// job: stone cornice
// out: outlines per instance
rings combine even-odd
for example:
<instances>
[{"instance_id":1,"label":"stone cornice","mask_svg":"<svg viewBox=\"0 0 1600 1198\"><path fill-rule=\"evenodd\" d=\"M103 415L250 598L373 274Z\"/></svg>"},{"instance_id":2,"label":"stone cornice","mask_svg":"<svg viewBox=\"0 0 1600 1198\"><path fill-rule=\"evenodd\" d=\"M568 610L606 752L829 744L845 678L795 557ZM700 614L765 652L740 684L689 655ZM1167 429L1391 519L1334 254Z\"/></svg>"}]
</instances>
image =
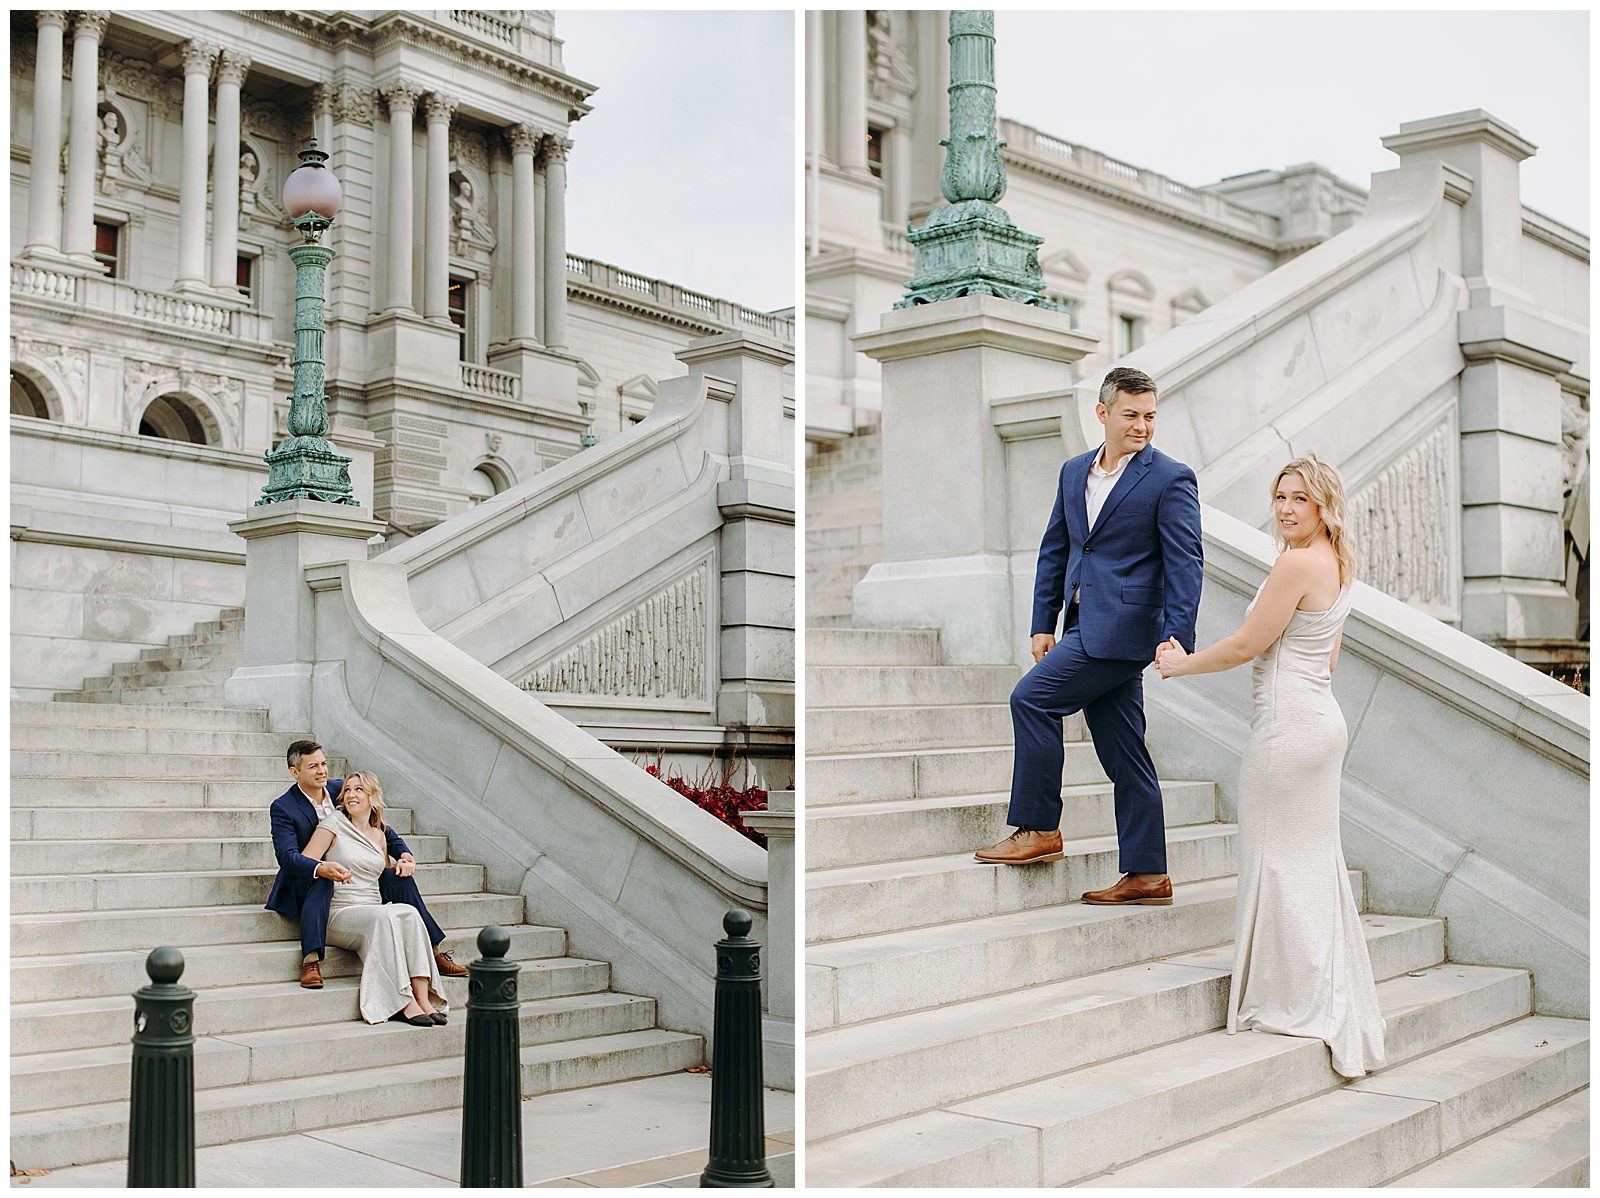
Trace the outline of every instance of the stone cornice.
<instances>
[{"instance_id":1,"label":"stone cornice","mask_svg":"<svg viewBox=\"0 0 1600 1198\"><path fill-rule=\"evenodd\" d=\"M1590 245L1588 236L1533 209L1523 206L1522 229L1524 235L1574 257L1587 264L1590 260Z\"/></svg>"}]
</instances>

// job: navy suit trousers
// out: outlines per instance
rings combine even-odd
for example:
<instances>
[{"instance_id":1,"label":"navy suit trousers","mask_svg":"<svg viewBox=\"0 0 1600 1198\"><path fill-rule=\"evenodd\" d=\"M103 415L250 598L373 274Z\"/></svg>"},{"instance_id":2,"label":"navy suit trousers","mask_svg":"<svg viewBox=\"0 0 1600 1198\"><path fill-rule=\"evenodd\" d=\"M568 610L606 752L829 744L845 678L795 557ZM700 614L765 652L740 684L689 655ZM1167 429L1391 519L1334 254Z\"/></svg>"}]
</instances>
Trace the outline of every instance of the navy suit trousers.
<instances>
[{"instance_id":1,"label":"navy suit trousers","mask_svg":"<svg viewBox=\"0 0 1600 1198\"><path fill-rule=\"evenodd\" d=\"M325 955L327 927L333 890L335 883L326 878L315 878L302 901L300 919L302 958L315 954L319 959ZM419 912L432 944L436 947L444 940L445 935L427 909L413 877L401 878L388 868L379 877L380 898L386 903L402 903L412 906Z\"/></svg>"},{"instance_id":2,"label":"navy suit trousers","mask_svg":"<svg viewBox=\"0 0 1600 1198\"><path fill-rule=\"evenodd\" d=\"M1047 832L1061 826L1064 755L1062 719L1082 709L1099 761L1114 786L1114 803L1120 853L1119 870L1124 873L1167 873L1164 816L1158 780L1144 741L1146 725L1142 699L1142 671L1150 662L1095 658L1084 652L1074 607L1056 646L1021 679L1011 696L1015 751L1008 824Z\"/></svg>"}]
</instances>

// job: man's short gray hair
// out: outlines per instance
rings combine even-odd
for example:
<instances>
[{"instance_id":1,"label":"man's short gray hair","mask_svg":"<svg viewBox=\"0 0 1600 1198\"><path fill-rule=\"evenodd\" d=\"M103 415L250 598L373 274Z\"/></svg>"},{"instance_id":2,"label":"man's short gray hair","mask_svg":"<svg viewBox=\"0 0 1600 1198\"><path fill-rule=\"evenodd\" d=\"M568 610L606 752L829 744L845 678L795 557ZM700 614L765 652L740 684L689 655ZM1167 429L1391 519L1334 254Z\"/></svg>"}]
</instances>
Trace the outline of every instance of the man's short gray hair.
<instances>
[{"instance_id":1,"label":"man's short gray hair","mask_svg":"<svg viewBox=\"0 0 1600 1198\"><path fill-rule=\"evenodd\" d=\"M1124 367L1118 367L1111 370L1105 377L1099 392L1099 402L1109 408L1118 392L1156 395L1157 389L1152 379L1142 371Z\"/></svg>"}]
</instances>

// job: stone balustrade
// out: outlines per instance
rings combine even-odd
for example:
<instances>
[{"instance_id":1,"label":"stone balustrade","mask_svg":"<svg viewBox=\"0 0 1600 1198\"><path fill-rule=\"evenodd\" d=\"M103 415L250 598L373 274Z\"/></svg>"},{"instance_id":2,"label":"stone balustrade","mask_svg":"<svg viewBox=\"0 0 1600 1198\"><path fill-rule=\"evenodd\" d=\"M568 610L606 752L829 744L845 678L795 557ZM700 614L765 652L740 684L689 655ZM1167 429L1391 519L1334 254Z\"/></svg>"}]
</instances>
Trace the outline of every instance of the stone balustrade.
<instances>
[{"instance_id":1,"label":"stone balustrade","mask_svg":"<svg viewBox=\"0 0 1600 1198\"><path fill-rule=\"evenodd\" d=\"M570 282L579 282L596 293L593 298L602 300L608 295L630 302L646 301L656 308L683 313L699 323L731 331L743 328L754 329L792 344L795 337L793 316L752 310L730 301L691 290L665 280L644 276L604 262L568 254L566 258Z\"/></svg>"},{"instance_id":2,"label":"stone balustrade","mask_svg":"<svg viewBox=\"0 0 1600 1198\"><path fill-rule=\"evenodd\" d=\"M150 323L170 332L195 333L258 344L272 344L271 318L224 302L215 302L190 294L177 294L137 287L125 281L56 270L28 262L11 263L11 294L14 301L44 301L76 307L87 317L101 315L121 321L129 318Z\"/></svg>"},{"instance_id":3,"label":"stone balustrade","mask_svg":"<svg viewBox=\"0 0 1600 1198\"><path fill-rule=\"evenodd\" d=\"M489 11L479 10L447 10L450 22L489 39L510 46L516 46L517 26Z\"/></svg>"},{"instance_id":4,"label":"stone balustrade","mask_svg":"<svg viewBox=\"0 0 1600 1198\"><path fill-rule=\"evenodd\" d=\"M510 400L519 399L522 380L518 374L463 362L460 365L462 388L470 392Z\"/></svg>"},{"instance_id":5,"label":"stone balustrade","mask_svg":"<svg viewBox=\"0 0 1600 1198\"><path fill-rule=\"evenodd\" d=\"M11 292L14 297L28 297L72 303L80 302L82 276L57 271L29 263L13 262L11 266Z\"/></svg>"},{"instance_id":6,"label":"stone balustrade","mask_svg":"<svg viewBox=\"0 0 1600 1198\"><path fill-rule=\"evenodd\" d=\"M186 296L176 296L129 286L118 288L119 299L123 298L134 316L176 326L230 337L234 335L236 310L222 305L208 303Z\"/></svg>"}]
</instances>

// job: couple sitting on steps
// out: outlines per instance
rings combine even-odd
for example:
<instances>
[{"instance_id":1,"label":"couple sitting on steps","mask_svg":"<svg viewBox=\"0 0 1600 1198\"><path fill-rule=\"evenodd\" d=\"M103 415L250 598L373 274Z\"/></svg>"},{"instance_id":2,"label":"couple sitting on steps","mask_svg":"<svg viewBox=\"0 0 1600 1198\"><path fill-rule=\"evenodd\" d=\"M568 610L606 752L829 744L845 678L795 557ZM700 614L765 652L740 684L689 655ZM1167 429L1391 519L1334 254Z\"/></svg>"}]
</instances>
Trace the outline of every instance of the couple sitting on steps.
<instances>
[{"instance_id":1,"label":"couple sitting on steps","mask_svg":"<svg viewBox=\"0 0 1600 1198\"><path fill-rule=\"evenodd\" d=\"M1110 887L1081 894L1086 905L1172 905L1161 791L1145 741L1142 672L1153 665L1164 679L1221 671L1254 661L1252 728L1240 762L1235 957L1226 1021L1229 1034L1245 1028L1323 1039L1341 1076L1355 1077L1384 1065L1384 1022L1340 844L1339 791L1348 730L1330 686L1352 593L1356 562L1341 479L1334 469L1308 453L1281 468L1272 482L1271 502L1282 550L1237 632L1196 654L1193 645L1204 568L1197 481L1191 468L1153 449L1157 388L1143 372L1118 367L1105 377L1095 412L1105 428L1104 445L1065 463L1039 553L1031 631L1034 665L1011 694L1015 755L1007 840L975 854L979 861L1017 867L1062 859L1063 717L1082 710L1101 765L1112 782L1122 878ZM1064 601L1066 613L1059 641L1054 633Z\"/></svg>"},{"instance_id":2,"label":"couple sitting on steps","mask_svg":"<svg viewBox=\"0 0 1600 1198\"><path fill-rule=\"evenodd\" d=\"M426 1028L448 1022L440 975L463 976L468 972L438 947L445 935L427 911L414 878L415 860L403 840L382 821L382 793L374 774L355 771L342 780L329 780L327 759L319 744L304 739L288 746L287 765L295 783L270 805L273 848L279 868L265 907L299 923L302 954L301 987L322 988L320 961L328 943L357 952L363 961L358 1010L369 1024L395 1019Z\"/></svg>"}]
</instances>

